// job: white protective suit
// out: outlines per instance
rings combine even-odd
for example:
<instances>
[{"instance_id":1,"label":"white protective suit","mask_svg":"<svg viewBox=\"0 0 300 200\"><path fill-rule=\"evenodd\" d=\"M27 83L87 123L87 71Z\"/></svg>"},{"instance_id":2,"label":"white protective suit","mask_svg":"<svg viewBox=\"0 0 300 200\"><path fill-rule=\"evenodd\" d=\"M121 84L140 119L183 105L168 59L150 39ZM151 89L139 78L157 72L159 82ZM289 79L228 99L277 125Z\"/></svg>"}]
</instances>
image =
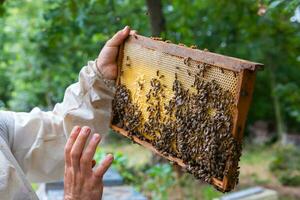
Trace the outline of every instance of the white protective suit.
<instances>
[{"instance_id":1,"label":"white protective suit","mask_svg":"<svg viewBox=\"0 0 300 200\"><path fill-rule=\"evenodd\" d=\"M37 199L36 195L32 190L30 182L45 182L58 180L63 178L64 168L64 147L68 137L74 125L86 126L90 126L93 132L102 133L106 133L109 127L111 104L114 90L112 81L104 80L98 70L94 61L90 61L87 66L83 67L79 75L79 81L67 88L64 98L62 103L55 104L53 111L45 112L35 107L30 113L23 113L0 111L0 200L12 199L17 200Z\"/></svg>"}]
</instances>

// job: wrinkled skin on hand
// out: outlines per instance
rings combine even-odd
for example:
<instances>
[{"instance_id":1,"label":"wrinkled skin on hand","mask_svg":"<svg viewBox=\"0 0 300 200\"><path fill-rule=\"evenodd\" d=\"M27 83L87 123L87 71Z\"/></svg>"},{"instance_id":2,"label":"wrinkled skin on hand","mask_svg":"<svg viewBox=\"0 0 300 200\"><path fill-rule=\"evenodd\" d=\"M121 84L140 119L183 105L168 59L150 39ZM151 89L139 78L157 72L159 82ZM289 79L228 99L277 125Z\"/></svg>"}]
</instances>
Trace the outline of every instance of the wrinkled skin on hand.
<instances>
[{"instance_id":1,"label":"wrinkled skin on hand","mask_svg":"<svg viewBox=\"0 0 300 200\"><path fill-rule=\"evenodd\" d=\"M93 169L94 162L93 157L96 151L97 146L101 139L101 135L94 133L87 145L86 150L84 148L91 133L91 129L88 127L82 127L77 126L73 128L73 129L65 147L65 163L64 186L64 200L97 200L101 199L103 191L103 184L102 180L105 173L110 166L113 160L113 156L110 154L105 157L98 167Z\"/></svg>"}]
</instances>

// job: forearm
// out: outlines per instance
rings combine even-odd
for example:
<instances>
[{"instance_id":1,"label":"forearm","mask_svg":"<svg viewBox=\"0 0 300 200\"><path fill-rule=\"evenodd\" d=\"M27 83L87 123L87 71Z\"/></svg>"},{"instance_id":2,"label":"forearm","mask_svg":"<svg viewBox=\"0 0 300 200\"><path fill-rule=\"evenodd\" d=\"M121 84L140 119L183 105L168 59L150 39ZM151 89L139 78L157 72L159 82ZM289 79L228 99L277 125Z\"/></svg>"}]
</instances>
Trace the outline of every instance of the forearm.
<instances>
[{"instance_id":1,"label":"forearm","mask_svg":"<svg viewBox=\"0 0 300 200\"><path fill-rule=\"evenodd\" d=\"M68 134L72 129L74 125L86 125L91 127L93 132L94 131L106 133L108 129L110 116L111 104L114 92L114 82L105 80L102 76L98 71L96 67L94 60L93 62L88 62L87 66L83 67L79 75L79 80L77 83L73 84L67 88L64 98L62 103L57 104L54 108L53 112L54 114L58 113L68 122L64 124L64 133Z\"/></svg>"},{"instance_id":2,"label":"forearm","mask_svg":"<svg viewBox=\"0 0 300 200\"><path fill-rule=\"evenodd\" d=\"M109 126L111 103L113 95L113 91L112 84L108 87L97 70L94 62L89 62L87 66L83 67L79 75L79 81L67 88L63 101L57 104L52 111L44 112L37 108L33 109L30 113L13 113L14 127L14 131L12 135L8 137L11 144L11 148L14 155L28 177L33 181L50 181L62 177L64 168L63 151L66 140L73 127L77 125L81 126L86 125L90 126L92 130L97 132L106 133Z\"/></svg>"}]
</instances>

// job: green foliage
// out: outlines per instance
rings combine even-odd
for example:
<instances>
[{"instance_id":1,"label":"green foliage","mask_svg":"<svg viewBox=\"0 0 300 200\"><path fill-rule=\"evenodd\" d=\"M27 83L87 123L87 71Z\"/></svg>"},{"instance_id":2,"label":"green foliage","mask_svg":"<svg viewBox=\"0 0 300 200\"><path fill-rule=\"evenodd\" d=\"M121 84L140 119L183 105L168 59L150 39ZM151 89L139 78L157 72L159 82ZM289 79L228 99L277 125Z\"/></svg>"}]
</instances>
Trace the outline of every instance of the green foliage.
<instances>
[{"instance_id":1,"label":"green foliage","mask_svg":"<svg viewBox=\"0 0 300 200\"><path fill-rule=\"evenodd\" d=\"M131 168L128 167L128 158L121 153L122 152L118 152L114 154L114 160L112 164L112 167L116 169L121 175L126 183L134 183L135 180L136 182L136 178L134 175L135 171ZM106 156L106 153L102 151L98 148L95 155L94 159L95 159L97 163L100 163L102 159Z\"/></svg>"},{"instance_id":2,"label":"green foliage","mask_svg":"<svg viewBox=\"0 0 300 200\"><path fill-rule=\"evenodd\" d=\"M201 192L203 200L211 200L217 198L221 196L221 193L215 190L213 187L209 186L204 186L206 187L201 188Z\"/></svg>"},{"instance_id":3,"label":"green foliage","mask_svg":"<svg viewBox=\"0 0 300 200\"><path fill-rule=\"evenodd\" d=\"M146 175L145 180L142 187L143 190L151 191L151 195L152 199L157 200L167 200L169 195L168 190L169 189L174 185L176 181L171 165L167 164L157 164L146 171Z\"/></svg>"},{"instance_id":4,"label":"green foliage","mask_svg":"<svg viewBox=\"0 0 300 200\"><path fill-rule=\"evenodd\" d=\"M147 22L145 13L146 9L143 1L106 1L102 0L96 1L93 0L79 1L46 0L48 1L20 1L16 2L12 1L8 1L5 5L7 11L4 20L4 29L0 31L5 36L3 49L8 55L1 59L0 62L4 64L10 78L13 90L10 94L11 98L4 103L14 110L29 110L35 106L39 106L43 108L51 108L57 102L62 100L65 88L76 80L81 67L85 65L88 60L95 59L104 43L110 38L112 34L127 24L134 24L133 27L139 30L146 30ZM136 17L143 12L143 17Z\"/></svg>"},{"instance_id":5,"label":"green foliage","mask_svg":"<svg viewBox=\"0 0 300 200\"><path fill-rule=\"evenodd\" d=\"M279 148L277 151L274 159L270 165L270 171L276 175L281 183L284 185L296 186L300 186L300 150L292 146L287 146L289 147Z\"/></svg>"},{"instance_id":6,"label":"green foliage","mask_svg":"<svg viewBox=\"0 0 300 200\"><path fill-rule=\"evenodd\" d=\"M300 4L299 0L287 0L289 1L283 0L266 0L267 5L268 3L268 7L272 12L274 9L274 13L276 10L278 13L278 7L280 12L281 11L282 11L286 13L290 13L294 11Z\"/></svg>"},{"instance_id":7,"label":"green foliage","mask_svg":"<svg viewBox=\"0 0 300 200\"><path fill-rule=\"evenodd\" d=\"M276 91L278 94L281 100L282 106L283 107L286 126L288 126L290 131L299 131L300 129L300 87L294 83L287 83L289 84L281 85L283 84L278 84Z\"/></svg>"},{"instance_id":8,"label":"green foliage","mask_svg":"<svg viewBox=\"0 0 300 200\"><path fill-rule=\"evenodd\" d=\"M5 106L5 101L6 103L9 99L9 86L11 85L10 80L6 74L5 69L4 67L0 65L0 86L1 84L0 91L0 108L6 107Z\"/></svg>"},{"instance_id":9,"label":"green foliage","mask_svg":"<svg viewBox=\"0 0 300 200\"><path fill-rule=\"evenodd\" d=\"M142 168L128 167L128 158L120 152L114 153L114 160L112 166L114 168L119 172L124 179L125 183L134 185L137 189L145 192L149 194L153 199L157 199L162 200L167 199L168 195L169 195L168 190L174 185L176 181L174 173L170 164L158 164L154 166L143 166ZM102 151L98 148L95 155L94 159L99 163L104 158L107 153Z\"/></svg>"}]
</instances>

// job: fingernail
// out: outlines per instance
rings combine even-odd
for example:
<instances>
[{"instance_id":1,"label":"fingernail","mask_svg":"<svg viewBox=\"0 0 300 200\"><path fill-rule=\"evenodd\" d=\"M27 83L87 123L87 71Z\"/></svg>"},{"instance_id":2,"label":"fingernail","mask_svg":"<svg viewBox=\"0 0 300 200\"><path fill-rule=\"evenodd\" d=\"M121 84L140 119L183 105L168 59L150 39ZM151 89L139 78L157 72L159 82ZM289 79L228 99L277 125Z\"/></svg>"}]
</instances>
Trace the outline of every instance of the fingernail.
<instances>
[{"instance_id":1,"label":"fingernail","mask_svg":"<svg viewBox=\"0 0 300 200\"><path fill-rule=\"evenodd\" d=\"M125 26L123 29L123 31L124 31L129 28L129 26Z\"/></svg>"},{"instance_id":2,"label":"fingernail","mask_svg":"<svg viewBox=\"0 0 300 200\"><path fill-rule=\"evenodd\" d=\"M80 126L76 126L75 130L76 132L80 130L82 128Z\"/></svg>"},{"instance_id":3,"label":"fingernail","mask_svg":"<svg viewBox=\"0 0 300 200\"><path fill-rule=\"evenodd\" d=\"M96 141L100 140L100 135L98 134L94 134L93 137L94 140Z\"/></svg>"},{"instance_id":4,"label":"fingernail","mask_svg":"<svg viewBox=\"0 0 300 200\"><path fill-rule=\"evenodd\" d=\"M90 134L91 130L90 128L86 127L84 133L86 134Z\"/></svg>"},{"instance_id":5,"label":"fingernail","mask_svg":"<svg viewBox=\"0 0 300 200\"><path fill-rule=\"evenodd\" d=\"M114 158L112 154L108 154L106 158L108 161L112 161Z\"/></svg>"}]
</instances>

